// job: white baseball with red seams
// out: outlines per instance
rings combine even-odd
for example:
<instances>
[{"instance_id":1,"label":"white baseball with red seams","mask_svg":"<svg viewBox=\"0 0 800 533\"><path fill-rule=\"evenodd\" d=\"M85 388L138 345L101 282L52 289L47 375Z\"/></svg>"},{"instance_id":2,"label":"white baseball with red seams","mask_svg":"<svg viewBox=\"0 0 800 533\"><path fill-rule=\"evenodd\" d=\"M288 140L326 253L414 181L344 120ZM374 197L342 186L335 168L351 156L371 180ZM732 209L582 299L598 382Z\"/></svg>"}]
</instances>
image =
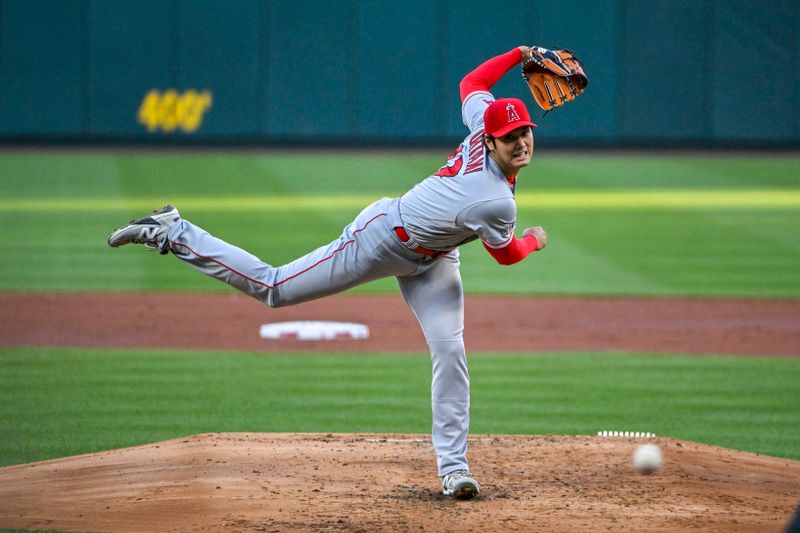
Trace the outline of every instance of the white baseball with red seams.
<instances>
[{"instance_id":1,"label":"white baseball with red seams","mask_svg":"<svg viewBox=\"0 0 800 533\"><path fill-rule=\"evenodd\" d=\"M514 198L515 176L507 176L484 145L484 112L495 99L488 89L497 79L473 81L480 89L463 96L462 117L470 133L444 167L398 198L382 198L362 210L336 240L282 266L273 266L248 253L217 238L186 220L180 220L168 233L171 252L201 272L225 282L271 307L291 305L333 294L379 278L394 276L405 300L418 319L429 345L432 363L432 436L440 476L459 470L468 470L467 439L469 429L470 387L463 337L464 321L464 300L459 268L458 245L480 238L490 251L503 249L515 241L516 208ZM521 59L520 51L512 51L483 63L501 76ZM508 112L508 129L531 123L523 104L504 103L503 113ZM521 149L514 156L530 157L527 149Z\"/></svg>"}]
</instances>

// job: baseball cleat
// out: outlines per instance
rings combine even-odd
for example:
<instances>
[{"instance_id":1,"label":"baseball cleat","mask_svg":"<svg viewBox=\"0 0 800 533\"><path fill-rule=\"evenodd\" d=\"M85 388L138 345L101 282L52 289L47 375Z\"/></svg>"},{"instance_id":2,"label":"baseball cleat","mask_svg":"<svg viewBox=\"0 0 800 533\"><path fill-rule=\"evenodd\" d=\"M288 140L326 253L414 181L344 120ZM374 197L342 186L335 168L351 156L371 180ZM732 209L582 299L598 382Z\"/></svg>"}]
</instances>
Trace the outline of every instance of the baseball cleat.
<instances>
[{"instance_id":1,"label":"baseball cleat","mask_svg":"<svg viewBox=\"0 0 800 533\"><path fill-rule=\"evenodd\" d=\"M169 247L167 235L172 226L180 220L180 214L174 206L167 205L150 215L142 218L132 220L127 224L114 231L108 238L108 244L112 247L117 247L132 243L142 244L149 250L158 251L163 255L168 253Z\"/></svg>"},{"instance_id":2,"label":"baseball cleat","mask_svg":"<svg viewBox=\"0 0 800 533\"><path fill-rule=\"evenodd\" d=\"M451 496L457 499L462 500L470 499L479 494L480 489L479 485L472 475L468 470L458 470L445 475L441 479L442 489L444 496Z\"/></svg>"}]
</instances>

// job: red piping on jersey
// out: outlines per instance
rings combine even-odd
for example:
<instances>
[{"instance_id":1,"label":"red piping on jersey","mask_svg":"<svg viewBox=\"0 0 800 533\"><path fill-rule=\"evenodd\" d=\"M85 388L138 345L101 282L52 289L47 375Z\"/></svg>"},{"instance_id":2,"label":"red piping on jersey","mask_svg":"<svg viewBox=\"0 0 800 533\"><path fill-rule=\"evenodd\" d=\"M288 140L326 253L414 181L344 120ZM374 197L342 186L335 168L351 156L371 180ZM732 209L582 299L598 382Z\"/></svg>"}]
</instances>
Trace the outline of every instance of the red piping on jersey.
<instances>
[{"instance_id":1,"label":"red piping on jersey","mask_svg":"<svg viewBox=\"0 0 800 533\"><path fill-rule=\"evenodd\" d=\"M184 248L188 250L197 257L215 263L245 279L254 283L271 289L274 287L249 277L221 262L209 257L200 254L187 245L175 241L169 240L171 246L175 246Z\"/></svg>"},{"instance_id":2,"label":"red piping on jersey","mask_svg":"<svg viewBox=\"0 0 800 533\"><path fill-rule=\"evenodd\" d=\"M200 258L217 264L241 277L258 285L271 289L292 279L314 268L324 262L332 258L336 253L341 251L355 240L351 239L335 250L328 256L320 260L314 264L295 274L277 282L272 286L252 278L215 259L201 255L185 244L169 240L171 245L178 246L188 249L191 253ZM363 231L370 223L379 218L388 214L382 213L377 215L365 223L363 227L354 231L353 234Z\"/></svg>"},{"instance_id":3,"label":"red piping on jersey","mask_svg":"<svg viewBox=\"0 0 800 533\"><path fill-rule=\"evenodd\" d=\"M491 243L484 241L485 245L496 249L502 247L511 241L514 237L514 235L511 235L510 237L503 241L498 243Z\"/></svg>"},{"instance_id":4,"label":"red piping on jersey","mask_svg":"<svg viewBox=\"0 0 800 533\"><path fill-rule=\"evenodd\" d=\"M290 280L312 269L322 263L332 258L334 254L341 251L355 240L351 239L343 244L341 247L335 250L328 256L320 260L316 263L301 271L283 280L276 282L275 287ZM379 218L388 214L382 213L377 215L365 223L363 227L352 232L354 235L364 230L370 223Z\"/></svg>"}]
</instances>

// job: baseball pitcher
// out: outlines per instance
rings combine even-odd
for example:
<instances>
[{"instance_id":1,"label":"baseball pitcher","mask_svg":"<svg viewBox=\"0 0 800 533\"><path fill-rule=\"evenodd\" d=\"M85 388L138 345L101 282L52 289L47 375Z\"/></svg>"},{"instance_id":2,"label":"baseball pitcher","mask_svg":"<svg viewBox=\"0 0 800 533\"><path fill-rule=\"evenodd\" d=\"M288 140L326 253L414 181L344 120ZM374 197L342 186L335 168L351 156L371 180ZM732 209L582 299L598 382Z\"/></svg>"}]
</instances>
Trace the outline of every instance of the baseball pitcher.
<instances>
[{"instance_id":1,"label":"baseball pitcher","mask_svg":"<svg viewBox=\"0 0 800 533\"><path fill-rule=\"evenodd\" d=\"M522 64L523 74L541 108L548 110L574 98L585 86L577 59L571 66L556 52L541 48L522 46L484 62L461 81L462 118L470 132L443 167L398 198L383 198L363 209L336 240L284 265L274 266L214 236L181 217L174 206L167 206L149 216L133 221L113 232L107 240L112 248L135 242L163 254L171 253L200 272L220 280L272 307L291 305L333 294L376 279L394 275L404 298L421 325L432 356L432 437L443 494L460 499L472 498L479 493L479 485L469 470L467 453L470 407L470 388L464 341L464 300L459 268L459 246L479 238L487 251L501 265L513 264L547 245L547 234L540 226L524 229L521 238L515 236L516 210L514 195L519 171L530 163L534 151L533 123L524 102L515 98L495 98L489 89L514 66Z\"/></svg>"}]
</instances>

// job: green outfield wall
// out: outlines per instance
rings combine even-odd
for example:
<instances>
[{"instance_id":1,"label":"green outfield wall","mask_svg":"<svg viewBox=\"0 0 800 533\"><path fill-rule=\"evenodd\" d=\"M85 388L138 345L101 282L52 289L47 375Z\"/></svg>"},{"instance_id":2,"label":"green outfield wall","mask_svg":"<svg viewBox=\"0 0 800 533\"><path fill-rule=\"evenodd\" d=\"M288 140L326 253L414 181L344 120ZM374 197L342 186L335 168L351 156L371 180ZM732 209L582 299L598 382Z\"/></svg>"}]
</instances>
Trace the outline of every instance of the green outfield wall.
<instances>
[{"instance_id":1,"label":"green outfield wall","mask_svg":"<svg viewBox=\"0 0 800 533\"><path fill-rule=\"evenodd\" d=\"M591 83L583 98L538 120L542 142L566 145L626 146L630 145L800 147L800 0L775 0L768 4L739 0L566 0L559 3L525 2L499 9L479 0L406 0L402 2L343 0L258 1L249 0L0 0L0 141L320 143L402 143L449 142L463 137L457 86L462 76L484 59L523 43L571 47L586 64ZM527 89L516 72L499 82L497 95L526 97Z\"/></svg>"}]
</instances>

